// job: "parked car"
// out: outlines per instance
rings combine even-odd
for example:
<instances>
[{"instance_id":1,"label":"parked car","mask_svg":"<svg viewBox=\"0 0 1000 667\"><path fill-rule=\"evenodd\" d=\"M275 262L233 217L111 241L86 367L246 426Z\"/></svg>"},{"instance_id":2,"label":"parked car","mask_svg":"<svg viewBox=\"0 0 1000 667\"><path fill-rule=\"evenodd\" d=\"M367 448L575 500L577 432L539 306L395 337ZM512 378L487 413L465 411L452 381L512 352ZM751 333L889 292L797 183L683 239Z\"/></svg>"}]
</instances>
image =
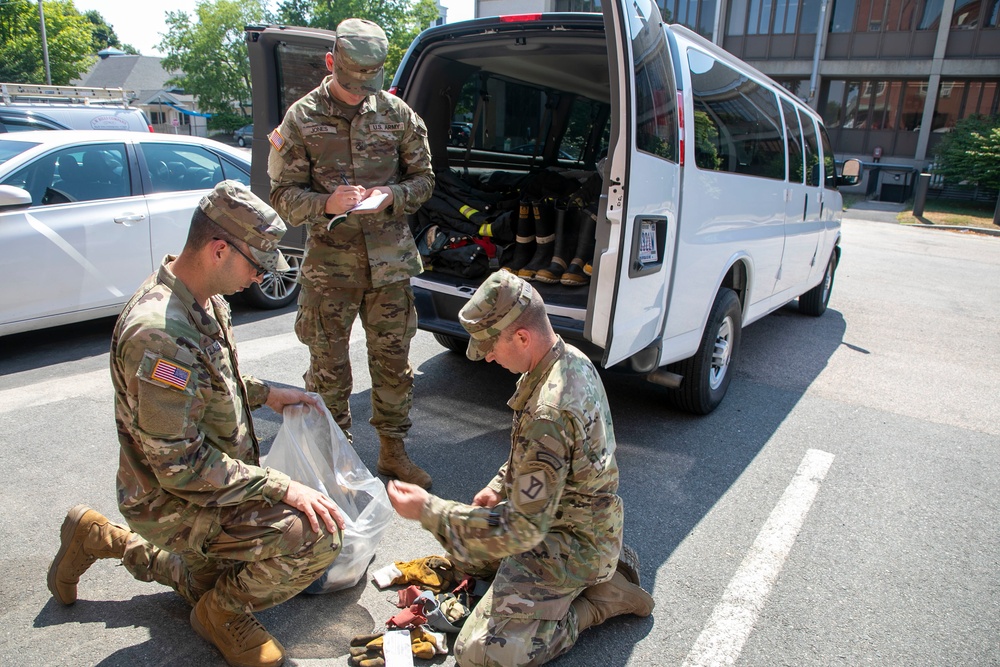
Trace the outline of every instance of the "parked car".
<instances>
[{"instance_id":1,"label":"parked car","mask_svg":"<svg viewBox=\"0 0 1000 667\"><path fill-rule=\"evenodd\" d=\"M0 87L0 133L40 130L124 130L142 132L153 132L149 120L141 109L130 106L128 94L119 89L27 85L3 83Z\"/></svg>"},{"instance_id":2,"label":"parked car","mask_svg":"<svg viewBox=\"0 0 1000 667\"><path fill-rule=\"evenodd\" d=\"M576 214L574 228L583 234L569 280L550 284L535 282L556 331L606 368L629 372L668 389L669 402L685 411L706 415L717 407L726 394L739 354L742 328L796 299L801 313L817 316L826 311L840 255L842 198L837 185L857 183L861 163L849 159L840 175L821 117L772 79L683 26L664 23L655 3L604 0L601 14L568 13L489 17L428 28L414 39L397 69L390 88L425 120L439 188L447 178L457 192L512 183L540 187L562 174L600 190L587 194L590 214ZM315 70L335 38L329 31L281 26L247 27L255 123L277 126L287 105L314 85ZM478 266L441 264L412 279L419 326L452 351L463 352L469 336L458 321L458 312L489 271L485 258ZM479 123L470 146L452 146L453 118L471 111ZM267 191L265 145L251 175L259 195ZM440 216L434 219L443 239L454 232ZM508 188L506 199L514 201L525 189ZM537 157L531 141L547 137ZM469 229L460 219L455 228Z\"/></svg>"},{"instance_id":3,"label":"parked car","mask_svg":"<svg viewBox=\"0 0 1000 667\"><path fill-rule=\"evenodd\" d=\"M0 302L0 336L116 314L166 254L177 254L184 245L192 213L203 195L219 181L230 178L249 185L249 155L215 141L189 136L128 132L66 130L0 134L0 280L6 297ZM288 304L297 293L298 256L288 255L291 272L267 275L262 286L245 294L251 302L267 308Z\"/></svg>"},{"instance_id":4,"label":"parked car","mask_svg":"<svg viewBox=\"0 0 1000 667\"><path fill-rule=\"evenodd\" d=\"M63 130L72 129L133 131L147 133L152 131L149 121L141 109L128 107L113 107L24 104L0 105L0 133L6 133L41 130Z\"/></svg>"},{"instance_id":5,"label":"parked car","mask_svg":"<svg viewBox=\"0 0 1000 667\"><path fill-rule=\"evenodd\" d=\"M251 143L253 138L253 123L242 127L236 130L233 135L237 143L240 147L244 147Z\"/></svg>"}]
</instances>

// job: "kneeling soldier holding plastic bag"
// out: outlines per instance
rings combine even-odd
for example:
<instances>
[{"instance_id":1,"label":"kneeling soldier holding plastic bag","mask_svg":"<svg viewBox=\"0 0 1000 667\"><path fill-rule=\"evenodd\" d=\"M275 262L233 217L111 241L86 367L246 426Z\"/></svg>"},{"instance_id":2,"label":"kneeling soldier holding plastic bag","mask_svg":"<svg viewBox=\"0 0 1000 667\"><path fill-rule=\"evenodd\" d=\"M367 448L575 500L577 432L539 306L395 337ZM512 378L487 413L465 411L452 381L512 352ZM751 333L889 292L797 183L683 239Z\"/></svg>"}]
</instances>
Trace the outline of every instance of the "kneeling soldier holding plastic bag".
<instances>
[{"instance_id":1,"label":"kneeling soldier holding plastic bag","mask_svg":"<svg viewBox=\"0 0 1000 667\"><path fill-rule=\"evenodd\" d=\"M404 518L418 520L439 541L462 572L496 574L491 587L466 620L453 648L460 667L512 667L542 664L571 649L581 631L620 614L650 615L655 601L639 586L637 564L622 542L623 509L620 497L612 420L603 385L591 361L553 332L541 298L526 281L502 270L487 278L460 313L460 320L471 336L467 357L493 361L522 376L509 404L515 411L510 457L489 485L476 494L471 505L443 500L414 485L393 481L387 488L393 507Z\"/></svg>"}]
</instances>

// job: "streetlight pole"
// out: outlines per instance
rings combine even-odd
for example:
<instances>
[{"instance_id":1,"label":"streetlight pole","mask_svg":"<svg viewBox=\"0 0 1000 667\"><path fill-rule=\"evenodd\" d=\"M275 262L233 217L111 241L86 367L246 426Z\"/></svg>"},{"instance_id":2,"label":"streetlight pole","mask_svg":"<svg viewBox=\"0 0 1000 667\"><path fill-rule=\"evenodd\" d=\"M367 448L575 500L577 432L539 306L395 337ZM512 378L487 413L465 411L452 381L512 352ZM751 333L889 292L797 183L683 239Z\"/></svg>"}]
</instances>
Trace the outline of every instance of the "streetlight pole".
<instances>
[{"instance_id":1,"label":"streetlight pole","mask_svg":"<svg viewBox=\"0 0 1000 667\"><path fill-rule=\"evenodd\" d=\"M46 79L46 85L52 85L49 58L45 22L42 0L38 0L38 5L40 20L40 32L42 45L43 57Z\"/></svg>"}]
</instances>

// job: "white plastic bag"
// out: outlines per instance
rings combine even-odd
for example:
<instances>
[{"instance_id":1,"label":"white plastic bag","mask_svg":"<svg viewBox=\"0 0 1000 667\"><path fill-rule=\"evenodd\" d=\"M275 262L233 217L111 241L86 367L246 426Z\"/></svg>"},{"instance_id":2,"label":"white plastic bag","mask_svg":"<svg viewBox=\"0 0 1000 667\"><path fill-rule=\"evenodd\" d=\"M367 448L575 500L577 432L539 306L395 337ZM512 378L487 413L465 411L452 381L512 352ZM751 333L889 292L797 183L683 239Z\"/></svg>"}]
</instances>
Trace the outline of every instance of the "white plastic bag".
<instances>
[{"instance_id":1,"label":"white plastic bag","mask_svg":"<svg viewBox=\"0 0 1000 667\"><path fill-rule=\"evenodd\" d=\"M282 425L266 458L266 465L287 474L293 479L327 494L339 507L345 523L342 550L325 574L306 589L306 593L327 593L352 587L363 578L377 546L392 517L392 509L383 483L367 469L325 406L320 410L308 405L295 405L284 408Z\"/></svg>"}]
</instances>

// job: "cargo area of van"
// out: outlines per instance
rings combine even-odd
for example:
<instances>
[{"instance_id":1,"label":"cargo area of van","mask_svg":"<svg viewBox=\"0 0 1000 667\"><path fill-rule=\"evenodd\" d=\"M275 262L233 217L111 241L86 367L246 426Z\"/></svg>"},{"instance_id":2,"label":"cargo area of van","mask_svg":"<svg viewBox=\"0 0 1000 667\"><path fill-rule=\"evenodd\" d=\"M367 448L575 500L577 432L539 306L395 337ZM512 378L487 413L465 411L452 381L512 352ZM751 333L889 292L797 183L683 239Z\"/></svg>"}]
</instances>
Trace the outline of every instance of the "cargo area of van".
<instances>
[{"instance_id":1,"label":"cargo area of van","mask_svg":"<svg viewBox=\"0 0 1000 667\"><path fill-rule=\"evenodd\" d=\"M421 326L435 332L442 343L460 348L463 334L457 327L457 297L467 297L493 269L505 267L530 280L545 300L557 330L581 342L590 288L598 203L602 188L600 166L607 152L611 110L608 53L603 21L599 15L547 15L529 23L510 23L463 34L461 39L428 40L414 46L394 82L398 93L425 121L438 184L434 199L413 217L411 225L428 270L414 282L415 287L434 285L428 292L419 291ZM560 275L560 269L570 270L571 277Z\"/></svg>"}]
</instances>

